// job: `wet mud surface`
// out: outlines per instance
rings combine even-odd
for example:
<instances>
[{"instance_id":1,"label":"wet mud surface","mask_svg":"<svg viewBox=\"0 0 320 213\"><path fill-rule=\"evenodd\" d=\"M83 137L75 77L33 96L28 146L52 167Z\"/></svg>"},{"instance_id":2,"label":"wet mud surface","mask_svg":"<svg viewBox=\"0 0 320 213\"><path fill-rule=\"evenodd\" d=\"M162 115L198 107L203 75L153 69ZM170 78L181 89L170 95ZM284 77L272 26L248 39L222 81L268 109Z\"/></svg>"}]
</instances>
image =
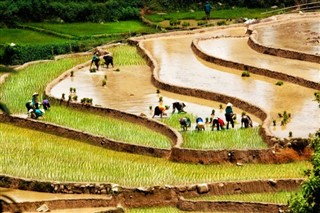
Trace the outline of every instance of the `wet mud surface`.
<instances>
[{"instance_id":1,"label":"wet mud surface","mask_svg":"<svg viewBox=\"0 0 320 213\"><path fill-rule=\"evenodd\" d=\"M294 16L291 18L292 22L284 23L276 23L259 27L255 27L255 29L258 33L258 37L257 40L264 45L276 48L288 49L311 54L320 54L320 25L319 23L320 17L306 20L304 19L298 19L304 17L301 14L300 17Z\"/></svg>"}]
</instances>

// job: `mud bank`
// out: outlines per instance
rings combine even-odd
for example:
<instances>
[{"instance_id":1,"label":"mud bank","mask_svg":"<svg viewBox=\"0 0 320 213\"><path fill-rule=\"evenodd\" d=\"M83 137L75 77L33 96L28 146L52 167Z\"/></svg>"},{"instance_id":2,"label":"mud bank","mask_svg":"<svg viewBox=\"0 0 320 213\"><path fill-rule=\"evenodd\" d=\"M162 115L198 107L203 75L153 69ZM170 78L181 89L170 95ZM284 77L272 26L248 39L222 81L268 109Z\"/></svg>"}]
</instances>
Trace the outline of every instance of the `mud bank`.
<instances>
[{"instance_id":1,"label":"mud bank","mask_svg":"<svg viewBox=\"0 0 320 213\"><path fill-rule=\"evenodd\" d=\"M248 44L251 48L261 53L287 58L318 63L320 63L319 30L319 23L320 13L311 13L309 14L304 14L296 15L291 18L281 18L281 16L277 16L273 17L273 20L268 23L261 23L250 25L248 28L249 39ZM307 30L303 27L306 25L310 25L308 28L312 30ZM272 36L274 39L269 39L268 35ZM279 41L273 44L273 40Z\"/></svg>"},{"instance_id":2,"label":"mud bank","mask_svg":"<svg viewBox=\"0 0 320 213\"><path fill-rule=\"evenodd\" d=\"M199 41L200 42L204 40L207 40L207 38L203 39L196 39L192 41L191 47L194 53L200 58L208 62L217 64L218 65L235 69L242 71L248 71L255 74L262 75L268 77L293 83L302 86L313 89L320 90L320 83L316 82L296 76L291 75L271 70L253 66L246 64L240 63L233 61L227 60L210 55L204 52L199 45ZM214 38L209 38L212 39L218 39L222 37L216 37Z\"/></svg>"}]
</instances>

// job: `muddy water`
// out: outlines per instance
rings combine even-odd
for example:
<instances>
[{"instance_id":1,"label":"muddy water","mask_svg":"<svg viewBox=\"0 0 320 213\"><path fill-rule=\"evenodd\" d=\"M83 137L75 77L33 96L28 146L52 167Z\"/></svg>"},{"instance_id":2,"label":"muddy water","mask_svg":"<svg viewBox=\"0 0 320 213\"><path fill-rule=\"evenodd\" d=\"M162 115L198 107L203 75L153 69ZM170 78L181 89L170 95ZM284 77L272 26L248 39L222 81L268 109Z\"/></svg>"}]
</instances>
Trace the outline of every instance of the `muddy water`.
<instances>
[{"instance_id":1,"label":"muddy water","mask_svg":"<svg viewBox=\"0 0 320 213\"><path fill-rule=\"evenodd\" d=\"M203 52L216 57L223 59L247 64L256 67L264 68L294 76L300 77L308 80L316 82L320 82L320 65L315 63L299 61L300 60L294 60L277 57L256 52L247 45L247 38L222 38L216 39L204 40L199 42L199 46Z\"/></svg>"},{"instance_id":2,"label":"muddy water","mask_svg":"<svg viewBox=\"0 0 320 213\"><path fill-rule=\"evenodd\" d=\"M85 97L93 98L93 104L96 105L116 109L138 115L145 114L148 118L152 117L154 107L158 105L160 96L162 97L165 105L169 105L171 107L167 112L169 117L172 112L172 103L176 101L183 102L186 104L185 111L194 115L202 117L204 119L210 116L213 109L216 111L215 115L224 119L224 111L220 109L220 103L189 96L185 96L164 91L157 92L157 88L152 85L151 80L151 69L147 66L131 66L127 67L120 67L120 71L118 73L112 69L101 68L97 73L90 73L87 67L75 72L74 77L70 77L60 82L50 91L55 97L60 98L63 92L68 96L70 87L76 88L76 94L79 96L78 101ZM251 116L254 122L254 126L258 126L261 122L259 119L252 115ZM102 81L105 75L107 76L107 85L102 87ZM234 108L235 113L237 113L239 119L242 109ZM236 127L240 125L240 122L237 122ZM153 110L149 110L151 106Z\"/></svg>"},{"instance_id":3,"label":"muddy water","mask_svg":"<svg viewBox=\"0 0 320 213\"><path fill-rule=\"evenodd\" d=\"M166 38L145 40L142 44L153 56L159 64L160 68L159 78L163 81L180 86L192 87L216 92L240 98L260 107L270 113L279 125L279 121L277 114L286 111L292 115L289 124L284 127L276 127L271 129L274 134L279 137L288 137L288 133L291 131L294 137L308 137L308 133L313 133L320 127L319 110L317 103L313 101L313 96L314 90L309 89L289 83L286 83L281 87L275 85L276 80L272 79L257 77L253 75L249 78L245 79L241 77L241 73L234 74L235 71L226 72L214 65L206 64L202 63L193 53L190 47L192 39L203 36L197 34L188 36L176 38ZM223 35L239 35L239 31L234 31L225 32L220 31L218 32L212 32L209 36ZM226 46L226 48L221 48L218 55L232 55L234 51ZM243 52L242 55L247 55L247 59L244 63L251 61L260 59ZM308 119L307 125L303 122L301 118ZM264 67L268 68L268 63L265 63ZM242 47L232 47L238 49ZM237 46L237 43L232 44Z\"/></svg>"},{"instance_id":4,"label":"muddy water","mask_svg":"<svg viewBox=\"0 0 320 213\"><path fill-rule=\"evenodd\" d=\"M258 37L257 40L261 43L267 46L278 48L287 49L313 54L320 54L320 42L319 44L320 36L320 27L319 25L320 15L318 19L302 20L297 19L294 17L291 19L296 19L294 22L277 24L276 23L261 27L255 27L258 33Z\"/></svg>"},{"instance_id":5,"label":"muddy water","mask_svg":"<svg viewBox=\"0 0 320 213\"><path fill-rule=\"evenodd\" d=\"M0 188L0 193L6 195L10 197L17 202L32 202L42 200L51 200L72 199L86 199L90 198L105 199L109 199L112 198L106 195L102 195L82 194L63 194L49 193L45 193L29 191L20 190L14 189Z\"/></svg>"}]
</instances>

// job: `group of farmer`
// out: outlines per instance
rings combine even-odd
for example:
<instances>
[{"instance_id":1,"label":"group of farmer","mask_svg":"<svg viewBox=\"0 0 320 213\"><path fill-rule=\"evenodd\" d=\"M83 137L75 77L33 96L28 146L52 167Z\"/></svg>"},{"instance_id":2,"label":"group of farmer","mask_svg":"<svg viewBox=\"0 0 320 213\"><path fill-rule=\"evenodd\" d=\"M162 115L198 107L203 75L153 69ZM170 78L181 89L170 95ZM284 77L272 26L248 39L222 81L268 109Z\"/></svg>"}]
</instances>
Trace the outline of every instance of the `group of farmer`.
<instances>
[{"instance_id":1,"label":"group of farmer","mask_svg":"<svg viewBox=\"0 0 320 213\"><path fill-rule=\"evenodd\" d=\"M41 103L39 101L39 94L37 93L33 93L32 98L32 99L28 101L25 105L27 109L28 114L31 118L36 119L43 116L45 112L45 110L49 110L50 108L51 107L49 102L48 99L43 99ZM41 108L41 104L43 109L39 109Z\"/></svg>"},{"instance_id":2,"label":"group of farmer","mask_svg":"<svg viewBox=\"0 0 320 213\"><path fill-rule=\"evenodd\" d=\"M96 66L96 70L99 70L100 64L100 57L101 55L104 60L104 63L108 69L109 65L112 65L110 66L114 67L113 61L113 57L111 52L107 51L101 51L97 49L96 49L93 54L90 66L90 71L93 65L94 65Z\"/></svg>"},{"instance_id":3,"label":"group of farmer","mask_svg":"<svg viewBox=\"0 0 320 213\"><path fill-rule=\"evenodd\" d=\"M229 129L229 124L233 129L236 118L236 114L233 111L232 105L233 104L229 103L226 105L225 112L225 116L226 124L225 121L221 118L215 115L215 110L212 110L211 117L210 121L206 120L205 122L201 117L196 117L196 124L195 129L199 131L201 130L205 130L205 125L206 123L210 123L213 131L215 127L218 130L222 130L226 128L227 129ZM168 105L164 105L162 101L159 101L159 105L155 107L153 117L158 116L163 117L161 116L167 115L166 111L170 108ZM241 119L241 128L245 127L243 128L253 127L253 123L252 120L249 115L248 115L244 112L242 112ZM172 115L177 109L178 113L185 113L187 112L183 109L186 107L185 103L181 102L175 102L171 105L173 106ZM190 118L186 117L183 117L178 120L183 130L187 130L191 126L191 122Z\"/></svg>"}]
</instances>

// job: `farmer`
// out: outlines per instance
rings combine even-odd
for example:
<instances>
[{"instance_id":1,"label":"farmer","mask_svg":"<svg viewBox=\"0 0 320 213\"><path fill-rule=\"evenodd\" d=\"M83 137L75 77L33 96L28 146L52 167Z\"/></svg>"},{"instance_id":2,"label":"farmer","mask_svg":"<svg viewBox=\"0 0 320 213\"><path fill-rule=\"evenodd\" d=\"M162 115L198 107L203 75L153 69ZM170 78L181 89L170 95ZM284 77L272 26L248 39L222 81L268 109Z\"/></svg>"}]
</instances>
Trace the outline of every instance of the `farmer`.
<instances>
[{"instance_id":1,"label":"farmer","mask_svg":"<svg viewBox=\"0 0 320 213\"><path fill-rule=\"evenodd\" d=\"M46 99L45 98L42 102L42 103L44 110L49 110L50 108L50 104L48 100Z\"/></svg>"},{"instance_id":2,"label":"farmer","mask_svg":"<svg viewBox=\"0 0 320 213\"><path fill-rule=\"evenodd\" d=\"M31 106L35 109L39 109L39 101L38 100L39 94L35 92L36 93L33 93L31 102Z\"/></svg>"},{"instance_id":3,"label":"farmer","mask_svg":"<svg viewBox=\"0 0 320 213\"><path fill-rule=\"evenodd\" d=\"M190 118L186 117L182 117L184 118L180 118L179 121L181 128L185 131L187 131L187 128L190 127L191 127L191 122Z\"/></svg>"},{"instance_id":4,"label":"farmer","mask_svg":"<svg viewBox=\"0 0 320 213\"><path fill-rule=\"evenodd\" d=\"M206 1L205 6L204 4L204 9L206 16L206 20L210 19L210 13L212 9L212 7L209 2L210 1Z\"/></svg>"},{"instance_id":5,"label":"farmer","mask_svg":"<svg viewBox=\"0 0 320 213\"><path fill-rule=\"evenodd\" d=\"M245 115L247 114L244 112L242 112L241 123L241 128L246 127L244 128L253 127L252 121L249 115Z\"/></svg>"},{"instance_id":6,"label":"farmer","mask_svg":"<svg viewBox=\"0 0 320 213\"><path fill-rule=\"evenodd\" d=\"M178 112L179 113L186 112L184 111L184 107L186 107L186 105L182 102L175 102L172 104L173 108L172 115L174 113L177 108Z\"/></svg>"},{"instance_id":7,"label":"farmer","mask_svg":"<svg viewBox=\"0 0 320 213\"><path fill-rule=\"evenodd\" d=\"M202 118L200 117L199 116L196 120L196 128L195 126L196 130L200 131L201 130L205 130L205 124Z\"/></svg>"},{"instance_id":8,"label":"farmer","mask_svg":"<svg viewBox=\"0 0 320 213\"><path fill-rule=\"evenodd\" d=\"M221 128L223 131L225 123L224 122L221 118L217 117L215 117L214 119L213 117L212 124L212 132L214 129L216 125L218 132Z\"/></svg>"},{"instance_id":9,"label":"farmer","mask_svg":"<svg viewBox=\"0 0 320 213\"><path fill-rule=\"evenodd\" d=\"M230 103L228 103L225 110L225 116L227 124L226 126L227 130L229 128L229 124L230 122L233 129L234 127L234 115L232 107L232 104Z\"/></svg>"},{"instance_id":10,"label":"farmer","mask_svg":"<svg viewBox=\"0 0 320 213\"><path fill-rule=\"evenodd\" d=\"M90 71L93 64L94 63L98 71L99 69L99 64L100 60L99 55L99 51L98 50L94 52L90 66Z\"/></svg>"},{"instance_id":11,"label":"farmer","mask_svg":"<svg viewBox=\"0 0 320 213\"><path fill-rule=\"evenodd\" d=\"M103 57L104 60L107 67L108 69L109 64L113 65L111 66L114 67L113 62L113 57L111 52L106 51Z\"/></svg>"},{"instance_id":12,"label":"farmer","mask_svg":"<svg viewBox=\"0 0 320 213\"><path fill-rule=\"evenodd\" d=\"M163 104L163 102L160 102L158 106L156 106L154 110L154 114L152 118L154 118L156 116L160 116L162 119L162 116L167 115L165 111L170 108L169 107L169 106L166 105L165 107Z\"/></svg>"}]
</instances>

